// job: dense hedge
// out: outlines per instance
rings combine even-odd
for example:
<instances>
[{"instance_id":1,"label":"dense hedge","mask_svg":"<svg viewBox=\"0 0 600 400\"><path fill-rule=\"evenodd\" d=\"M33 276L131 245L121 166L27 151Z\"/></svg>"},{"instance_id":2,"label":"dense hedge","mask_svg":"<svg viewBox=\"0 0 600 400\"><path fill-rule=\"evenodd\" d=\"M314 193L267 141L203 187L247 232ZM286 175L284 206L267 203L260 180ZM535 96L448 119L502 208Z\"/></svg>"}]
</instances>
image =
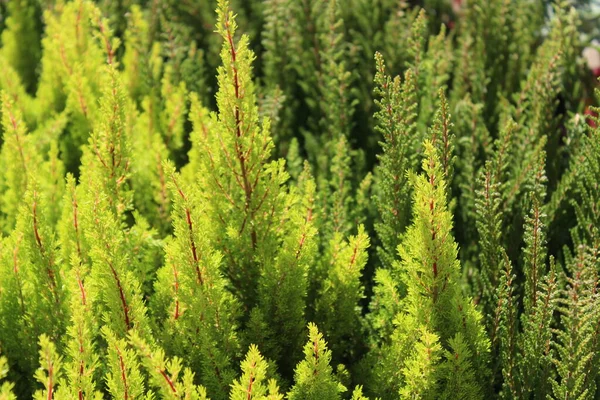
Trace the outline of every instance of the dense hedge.
<instances>
[{"instance_id":1,"label":"dense hedge","mask_svg":"<svg viewBox=\"0 0 600 400\"><path fill-rule=\"evenodd\" d=\"M431 0L415 2L396 0L110 1L12 0L0 3L1 138L0 165L0 380L0 398L81 399L115 398L222 399L548 399L598 399L600 352L600 135L595 75L600 75L600 54L589 42L596 32L587 2L516 0Z\"/></svg>"}]
</instances>

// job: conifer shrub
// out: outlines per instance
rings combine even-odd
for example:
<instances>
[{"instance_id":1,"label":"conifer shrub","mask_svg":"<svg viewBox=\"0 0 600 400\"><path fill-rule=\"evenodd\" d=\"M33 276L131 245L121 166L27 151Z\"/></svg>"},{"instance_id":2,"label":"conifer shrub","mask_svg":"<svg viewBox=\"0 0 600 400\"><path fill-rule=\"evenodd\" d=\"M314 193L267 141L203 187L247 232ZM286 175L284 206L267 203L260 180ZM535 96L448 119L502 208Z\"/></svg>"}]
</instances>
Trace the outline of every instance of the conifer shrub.
<instances>
[{"instance_id":1,"label":"conifer shrub","mask_svg":"<svg viewBox=\"0 0 600 400\"><path fill-rule=\"evenodd\" d=\"M265 400L470 399L600 399L600 122L593 56L594 10L587 1L474 0L466 1L328 0L174 1L12 0L0 3L0 399L261 399Z\"/></svg>"}]
</instances>

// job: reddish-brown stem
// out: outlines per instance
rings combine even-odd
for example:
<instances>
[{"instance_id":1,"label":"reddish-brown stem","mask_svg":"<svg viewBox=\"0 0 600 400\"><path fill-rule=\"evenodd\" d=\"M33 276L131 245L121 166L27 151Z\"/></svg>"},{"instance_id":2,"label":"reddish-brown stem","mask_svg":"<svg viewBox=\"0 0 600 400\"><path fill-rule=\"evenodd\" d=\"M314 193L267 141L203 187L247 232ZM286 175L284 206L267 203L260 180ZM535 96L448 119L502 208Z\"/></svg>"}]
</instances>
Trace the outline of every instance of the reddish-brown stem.
<instances>
[{"instance_id":1,"label":"reddish-brown stem","mask_svg":"<svg viewBox=\"0 0 600 400\"><path fill-rule=\"evenodd\" d=\"M355 247L354 245L353 253L350 262L350 266L351 268L354 264L356 259L358 248L358 242Z\"/></svg>"},{"instance_id":2,"label":"reddish-brown stem","mask_svg":"<svg viewBox=\"0 0 600 400\"><path fill-rule=\"evenodd\" d=\"M54 387L54 366L52 362L50 360L48 367L48 389L47 400L51 400L53 399Z\"/></svg>"},{"instance_id":3,"label":"reddish-brown stem","mask_svg":"<svg viewBox=\"0 0 600 400\"><path fill-rule=\"evenodd\" d=\"M318 364L319 359L319 355L318 351L319 351L318 343L318 339L316 339L313 343L313 351L315 358L315 364ZM313 371L313 375L317 375L317 369L316 367Z\"/></svg>"},{"instance_id":4,"label":"reddish-brown stem","mask_svg":"<svg viewBox=\"0 0 600 400\"><path fill-rule=\"evenodd\" d=\"M177 393L176 389L172 380L168 375L164 369L160 369L160 372L163 377L169 386L171 390L173 393Z\"/></svg>"},{"instance_id":5,"label":"reddish-brown stem","mask_svg":"<svg viewBox=\"0 0 600 400\"><path fill-rule=\"evenodd\" d=\"M304 231L300 240L297 252L295 257L297 261L298 260L300 256L302 250L306 239L306 231ZM308 213L306 219L306 225L307 225L311 222L312 218L312 212L313 212L312 208L308 210Z\"/></svg>"},{"instance_id":6,"label":"reddish-brown stem","mask_svg":"<svg viewBox=\"0 0 600 400\"><path fill-rule=\"evenodd\" d=\"M432 295L434 303L437 301L438 291L437 281L438 273L437 255L434 250L434 258L432 266L433 280L433 286ZM437 234L436 228L434 224L434 216L435 204L433 194L429 201L429 208L431 216L431 239L433 244L436 240ZM435 176L432 171L429 180L429 185L430 183L433 193L435 188ZM430 160L430 167L433 172L433 160Z\"/></svg>"},{"instance_id":7,"label":"reddish-brown stem","mask_svg":"<svg viewBox=\"0 0 600 400\"><path fill-rule=\"evenodd\" d=\"M175 302L174 319L176 320L180 317L179 304L178 296L179 286L178 271L176 266L174 262L173 265L173 269L175 284L174 283L175 289Z\"/></svg>"},{"instance_id":8,"label":"reddish-brown stem","mask_svg":"<svg viewBox=\"0 0 600 400\"><path fill-rule=\"evenodd\" d=\"M199 259L194 238L193 223L191 217L191 213L190 209L186 205L185 210L186 217L186 221L188 226L191 250L198 281L199 285L204 285L203 277L201 271L199 267ZM187 198L179 186L175 178L172 176L172 180L179 194L187 204Z\"/></svg>"},{"instance_id":9,"label":"reddish-brown stem","mask_svg":"<svg viewBox=\"0 0 600 400\"><path fill-rule=\"evenodd\" d=\"M237 67L237 55L231 31L229 18L227 17L225 21L225 27L231 55L234 85L236 100L235 111L234 109L236 128L236 151L240 166L243 183L243 187L246 199L245 204L246 211L248 211L251 203L253 188L249 182L245 156L240 142L242 135L241 126L242 128L242 122L240 112L239 102L242 98L240 94L240 86ZM256 248L256 233L253 229L251 235L252 247Z\"/></svg>"},{"instance_id":10,"label":"reddish-brown stem","mask_svg":"<svg viewBox=\"0 0 600 400\"><path fill-rule=\"evenodd\" d=\"M108 60L107 60L109 65L113 65L114 52L110 43L110 41L107 35L107 33L101 18L100 17L98 21L98 25L103 41L104 39L104 42L107 54Z\"/></svg>"},{"instance_id":11,"label":"reddish-brown stem","mask_svg":"<svg viewBox=\"0 0 600 400\"><path fill-rule=\"evenodd\" d=\"M77 274L77 279L79 288L81 293L82 305L86 306L86 296L85 291L82 280L80 276L80 274L79 269L76 274Z\"/></svg>"},{"instance_id":12,"label":"reddish-brown stem","mask_svg":"<svg viewBox=\"0 0 600 400\"><path fill-rule=\"evenodd\" d=\"M80 358L79 369L79 376L80 378L84 376L84 365L83 356L84 350L82 337L83 335L81 327L81 325L78 330L79 344L79 351L81 359ZM78 392L78 396L79 400L83 400L83 392L80 387Z\"/></svg>"},{"instance_id":13,"label":"reddish-brown stem","mask_svg":"<svg viewBox=\"0 0 600 400\"><path fill-rule=\"evenodd\" d=\"M131 323L129 315L129 308L121 282L119 277L111 262L108 262L110 269L118 289L119 293L120 299L124 313L124 317L127 330L131 329Z\"/></svg>"},{"instance_id":14,"label":"reddish-brown stem","mask_svg":"<svg viewBox=\"0 0 600 400\"><path fill-rule=\"evenodd\" d=\"M124 400L129 400L128 386L126 374L126 369L123 357L120 350L118 346L116 346L116 350L119 358L121 373L121 379L123 383L124 387Z\"/></svg>"},{"instance_id":15,"label":"reddish-brown stem","mask_svg":"<svg viewBox=\"0 0 600 400\"><path fill-rule=\"evenodd\" d=\"M165 139L165 145L168 146L173 136L173 130L178 117L180 116L181 110L181 104L178 103L175 109L169 122L167 131L168 133Z\"/></svg>"},{"instance_id":16,"label":"reddish-brown stem","mask_svg":"<svg viewBox=\"0 0 600 400\"><path fill-rule=\"evenodd\" d=\"M41 255L43 259L46 259L46 254L39 231L37 217L37 192L33 192L34 201L33 199L32 212L33 228L35 240L38 247ZM47 260L46 271L49 281L50 289L57 303L59 302L59 298L56 290L57 284L56 286L55 276L53 268L53 262L50 256Z\"/></svg>"},{"instance_id":17,"label":"reddish-brown stem","mask_svg":"<svg viewBox=\"0 0 600 400\"><path fill-rule=\"evenodd\" d=\"M166 216L167 212L166 208L168 203L168 199L164 173L161 162L161 156L159 152L156 152L157 164L158 172L159 176L160 190L160 195L159 214L163 220L167 218Z\"/></svg>"},{"instance_id":18,"label":"reddish-brown stem","mask_svg":"<svg viewBox=\"0 0 600 400\"><path fill-rule=\"evenodd\" d=\"M19 273L18 259L19 245L21 237L19 237L17 242L15 245L13 252L13 270L17 283L19 294L19 300L21 308L22 315L25 316L25 305L22 287L21 281Z\"/></svg>"},{"instance_id":19,"label":"reddish-brown stem","mask_svg":"<svg viewBox=\"0 0 600 400\"><path fill-rule=\"evenodd\" d=\"M535 307L537 300L537 271L538 243L539 217L539 209L537 203L534 207L534 215L533 240L532 263L532 268L531 272L532 276L532 307Z\"/></svg>"},{"instance_id":20,"label":"reddish-brown stem","mask_svg":"<svg viewBox=\"0 0 600 400\"><path fill-rule=\"evenodd\" d=\"M247 400L251 400L252 396L252 389L255 378L251 371L250 375L248 387L247 392ZM252 370L256 367L256 363L253 363L251 367L252 369Z\"/></svg>"},{"instance_id":21,"label":"reddish-brown stem","mask_svg":"<svg viewBox=\"0 0 600 400\"><path fill-rule=\"evenodd\" d=\"M73 192L72 204L73 208L73 224L75 231L77 251L80 259L80 264L82 261L82 255L80 241L79 229L78 220L78 205L77 200L75 196L75 192Z\"/></svg>"},{"instance_id":22,"label":"reddish-brown stem","mask_svg":"<svg viewBox=\"0 0 600 400\"><path fill-rule=\"evenodd\" d=\"M21 143L20 138L18 131L18 124L16 119L9 108L7 106L7 112L15 134L15 138L19 152L25 177L25 187L27 184L27 167L25 158L23 152L23 147Z\"/></svg>"}]
</instances>

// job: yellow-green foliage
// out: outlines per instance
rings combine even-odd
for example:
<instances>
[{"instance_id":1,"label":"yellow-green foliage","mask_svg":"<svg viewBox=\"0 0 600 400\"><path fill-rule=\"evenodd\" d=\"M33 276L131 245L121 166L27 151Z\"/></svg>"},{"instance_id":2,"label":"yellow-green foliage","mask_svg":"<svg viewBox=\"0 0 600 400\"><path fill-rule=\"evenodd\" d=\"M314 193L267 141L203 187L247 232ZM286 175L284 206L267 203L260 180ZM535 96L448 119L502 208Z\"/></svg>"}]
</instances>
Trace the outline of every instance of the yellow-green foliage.
<instances>
[{"instance_id":1,"label":"yellow-green foliage","mask_svg":"<svg viewBox=\"0 0 600 400\"><path fill-rule=\"evenodd\" d=\"M597 19L583 1L455 0L230 0L205 1L11 0L0 3L0 400L29 399L365 400L371 399L593 399L598 397L600 225L600 120L592 60L580 56L597 30L589 26Z\"/></svg>"}]
</instances>

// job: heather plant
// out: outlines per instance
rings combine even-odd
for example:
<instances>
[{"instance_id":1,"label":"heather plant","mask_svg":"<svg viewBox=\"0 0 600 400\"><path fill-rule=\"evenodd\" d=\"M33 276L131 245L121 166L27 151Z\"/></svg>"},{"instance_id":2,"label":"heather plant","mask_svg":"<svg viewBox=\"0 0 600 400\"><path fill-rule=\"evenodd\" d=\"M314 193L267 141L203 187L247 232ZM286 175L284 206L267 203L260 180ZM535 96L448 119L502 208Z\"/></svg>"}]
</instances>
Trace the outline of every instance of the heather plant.
<instances>
[{"instance_id":1,"label":"heather plant","mask_svg":"<svg viewBox=\"0 0 600 400\"><path fill-rule=\"evenodd\" d=\"M198 2L163 1L11 0L0 6L0 399L341 399L595 399L599 397L600 314L598 308L600 257L600 98L593 63L594 10L587 1L222 0Z\"/></svg>"}]
</instances>

